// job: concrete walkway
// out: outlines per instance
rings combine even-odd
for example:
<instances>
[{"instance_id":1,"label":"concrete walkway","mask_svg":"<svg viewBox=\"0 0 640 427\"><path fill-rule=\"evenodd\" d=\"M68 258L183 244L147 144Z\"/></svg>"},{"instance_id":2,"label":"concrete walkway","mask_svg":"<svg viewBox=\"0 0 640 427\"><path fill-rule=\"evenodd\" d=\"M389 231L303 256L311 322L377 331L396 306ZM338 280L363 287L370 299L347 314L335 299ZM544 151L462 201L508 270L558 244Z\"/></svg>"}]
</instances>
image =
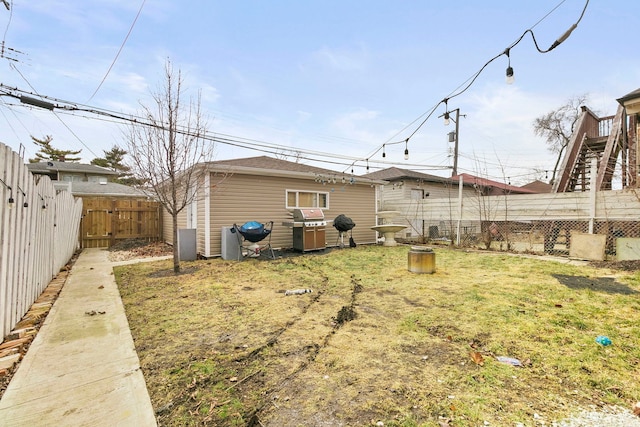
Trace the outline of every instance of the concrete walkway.
<instances>
[{"instance_id":1,"label":"concrete walkway","mask_svg":"<svg viewBox=\"0 0 640 427\"><path fill-rule=\"evenodd\" d=\"M0 401L0 426L133 426L138 427L157 426L155 417L121 299L112 272L113 263L108 262L108 251L100 249L84 249L75 263L61 292Z\"/></svg>"}]
</instances>

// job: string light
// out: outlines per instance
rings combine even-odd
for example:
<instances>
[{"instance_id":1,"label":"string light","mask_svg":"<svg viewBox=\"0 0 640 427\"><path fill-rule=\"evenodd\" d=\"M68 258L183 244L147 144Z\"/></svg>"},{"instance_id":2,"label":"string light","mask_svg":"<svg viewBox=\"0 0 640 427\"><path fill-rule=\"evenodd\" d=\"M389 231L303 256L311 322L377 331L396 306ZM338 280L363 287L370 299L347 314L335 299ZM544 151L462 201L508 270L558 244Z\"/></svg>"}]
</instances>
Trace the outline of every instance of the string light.
<instances>
[{"instance_id":1,"label":"string light","mask_svg":"<svg viewBox=\"0 0 640 427\"><path fill-rule=\"evenodd\" d=\"M0 179L0 182L9 190L10 194L8 200L8 208L11 209L14 207L15 203L15 201L13 197L13 191L12 187L7 184L6 183L4 180Z\"/></svg>"},{"instance_id":2,"label":"string light","mask_svg":"<svg viewBox=\"0 0 640 427\"><path fill-rule=\"evenodd\" d=\"M18 189L22 194L25 199L24 204L23 202L23 207L26 208L29 206L28 202L26 200L26 196L25 192L21 189L19 185L18 184Z\"/></svg>"},{"instance_id":3,"label":"string light","mask_svg":"<svg viewBox=\"0 0 640 427\"><path fill-rule=\"evenodd\" d=\"M404 159L407 160L409 159L408 142L409 139L408 139L406 140L405 141L405 146L404 155Z\"/></svg>"},{"instance_id":4,"label":"string light","mask_svg":"<svg viewBox=\"0 0 640 427\"><path fill-rule=\"evenodd\" d=\"M506 70L506 83L509 84L513 84L515 79L514 76L514 71L510 63L510 48L505 49L505 53L508 59L508 66Z\"/></svg>"}]
</instances>

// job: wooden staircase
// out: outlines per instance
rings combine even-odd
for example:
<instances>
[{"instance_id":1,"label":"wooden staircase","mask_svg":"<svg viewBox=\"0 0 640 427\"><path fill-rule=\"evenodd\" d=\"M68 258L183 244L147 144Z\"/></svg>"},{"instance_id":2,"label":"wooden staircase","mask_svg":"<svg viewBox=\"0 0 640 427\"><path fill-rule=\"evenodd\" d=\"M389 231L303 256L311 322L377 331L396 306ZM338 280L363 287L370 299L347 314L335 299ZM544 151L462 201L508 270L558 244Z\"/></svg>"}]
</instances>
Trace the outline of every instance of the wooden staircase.
<instances>
[{"instance_id":1,"label":"wooden staircase","mask_svg":"<svg viewBox=\"0 0 640 427\"><path fill-rule=\"evenodd\" d=\"M627 118L623 107L619 106L616 115L600 118L585 107L580 118L576 123L575 130L569 143L558 174L558 178L553 187L553 192L565 192L588 191L594 185L597 190L611 190L614 172L620 172L619 176L624 187L628 186L633 173L629 173L634 167L635 162L630 162L629 159L635 159L635 146L631 147L627 144L626 125ZM591 182L590 164L593 158L597 159L598 168L595 183ZM619 171L615 170L619 164Z\"/></svg>"}]
</instances>

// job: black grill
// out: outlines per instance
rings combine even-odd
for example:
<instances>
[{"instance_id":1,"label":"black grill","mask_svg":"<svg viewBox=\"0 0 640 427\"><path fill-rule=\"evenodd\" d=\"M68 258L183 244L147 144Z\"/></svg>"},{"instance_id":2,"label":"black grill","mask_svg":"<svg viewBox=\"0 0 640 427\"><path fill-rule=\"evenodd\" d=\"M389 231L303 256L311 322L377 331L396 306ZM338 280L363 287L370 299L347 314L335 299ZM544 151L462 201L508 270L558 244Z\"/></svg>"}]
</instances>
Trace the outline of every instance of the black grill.
<instances>
[{"instance_id":1,"label":"black grill","mask_svg":"<svg viewBox=\"0 0 640 427\"><path fill-rule=\"evenodd\" d=\"M340 214L335 218L333 222L333 226L340 232L345 232L349 231L354 228L356 224L354 223L352 219L348 217L343 214Z\"/></svg>"}]
</instances>

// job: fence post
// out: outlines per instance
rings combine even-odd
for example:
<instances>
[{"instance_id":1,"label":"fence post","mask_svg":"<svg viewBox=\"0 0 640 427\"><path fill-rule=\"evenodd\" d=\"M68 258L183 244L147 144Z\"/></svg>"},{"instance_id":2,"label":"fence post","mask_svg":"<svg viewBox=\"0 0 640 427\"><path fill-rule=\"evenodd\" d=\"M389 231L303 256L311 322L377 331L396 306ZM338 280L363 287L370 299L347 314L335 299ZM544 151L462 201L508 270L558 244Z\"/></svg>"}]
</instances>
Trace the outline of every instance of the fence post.
<instances>
[{"instance_id":1,"label":"fence post","mask_svg":"<svg viewBox=\"0 0 640 427\"><path fill-rule=\"evenodd\" d=\"M109 206L110 214L109 220L111 221L111 231L109 237L110 242L109 245L110 247L115 245L116 240L116 236L118 228L117 213L116 208L117 210L116 200L112 199Z\"/></svg>"},{"instance_id":2,"label":"fence post","mask_svg":"<svg viewBox=\"0 0 640 427\"><path fill-rule=\"evenodd\" d=\"M463 207L463 176L459 176L458 202L458 219L456 227L456 245L459 246L460 244L460 236Z\"/></svg>"},{"instance_id":3,"label":"fence post","mask_svg":"<svg viewBox=\"0 0 640 427\"><path fill-rule=\"evenodd\" d=\"M596 211L597 173L598 168L597 165L598 160L595 157L591 159L590 172L590 185L589 204L590 208L589 221L589 229L588 233L593 235L594 229L594 225L595 221Z\"/></svg>"}]
</instances>

